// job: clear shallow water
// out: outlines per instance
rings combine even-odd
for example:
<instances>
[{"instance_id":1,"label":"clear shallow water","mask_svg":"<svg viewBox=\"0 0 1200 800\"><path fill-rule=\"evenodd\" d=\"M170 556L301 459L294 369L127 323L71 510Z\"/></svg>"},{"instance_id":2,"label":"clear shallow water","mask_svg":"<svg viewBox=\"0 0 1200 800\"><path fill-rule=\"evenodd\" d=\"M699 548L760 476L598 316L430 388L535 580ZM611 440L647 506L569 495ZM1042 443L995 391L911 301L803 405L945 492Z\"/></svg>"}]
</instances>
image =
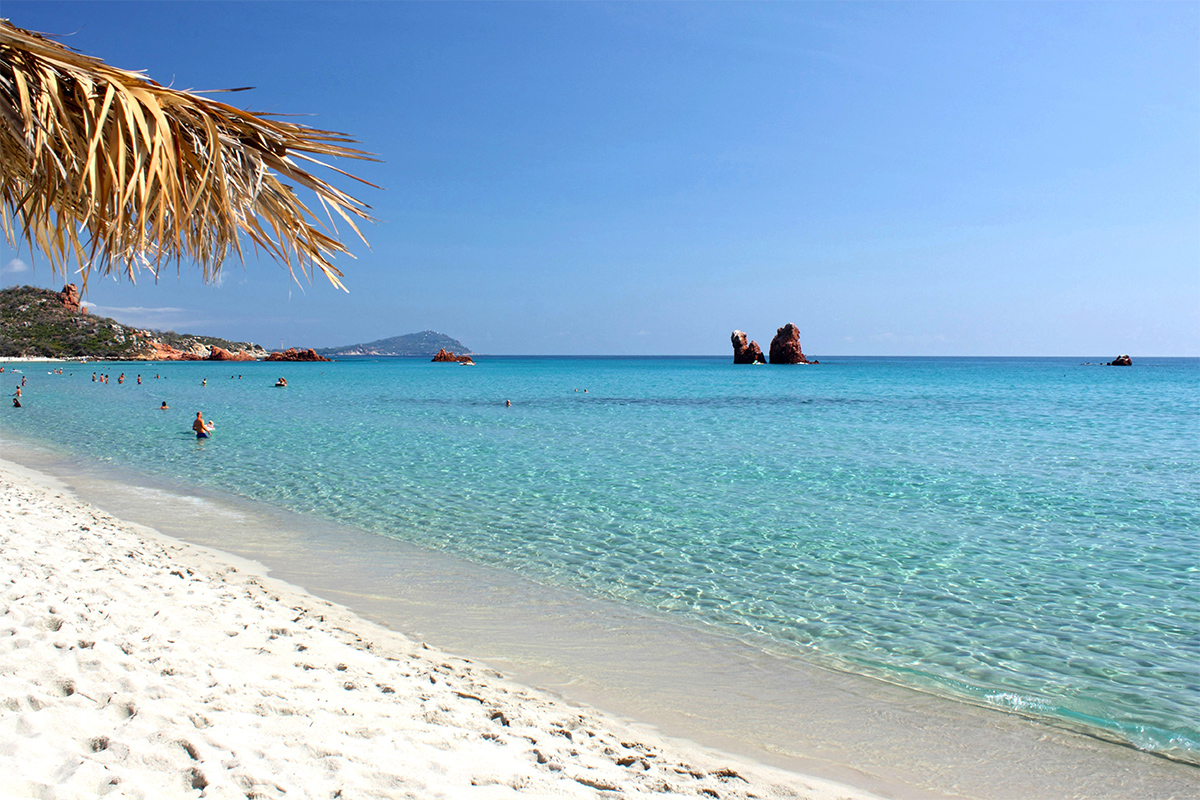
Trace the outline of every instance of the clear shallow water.
<instances>
[{"instance_id":1,"label":"clear shallow water","mask_svg":"<svg viewBox=\"0 0 1200 800\"><path fill-rule=\"evenodd\" d=\"M1082 359L836 359L811 368L734 367L725 359L623 359L497 358L469 367L403 360L302 364L130 364L66 366L69 375L49 376L45 366L26 365L25 408L0 412L0 432L8 431L179 480L208 485L521 572L527 577L705 622L772 651L1038 717L1200 764L1200 360L1141 359L1130 369L1079 366ZM218 422L214 439L198 444L188 430L196 409ZM108 387L89 381L93 367L114 376ZM281 373L290 379L287 390L271 386Z\"/></svg>"}]
</instances>

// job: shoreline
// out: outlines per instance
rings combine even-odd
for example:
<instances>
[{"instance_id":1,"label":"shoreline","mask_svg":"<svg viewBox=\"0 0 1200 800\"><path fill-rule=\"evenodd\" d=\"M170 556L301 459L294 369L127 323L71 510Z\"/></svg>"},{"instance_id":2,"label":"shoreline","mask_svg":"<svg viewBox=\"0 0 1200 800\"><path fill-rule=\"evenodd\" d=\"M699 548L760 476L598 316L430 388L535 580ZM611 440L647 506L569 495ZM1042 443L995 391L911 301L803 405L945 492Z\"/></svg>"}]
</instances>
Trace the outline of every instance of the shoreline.
<instances>
[{"instance_id":1,"label":"shoreline","mask_svg":"<svg viewBox=\"0 0 1200 800\"><path fill-rule=\"evenodd\" d=\"M267 575L262 566L117 519L77 499L58 481L8 461L0 461L0 540L4 549L5 670L0 683L8 696L0 713L0 751L10 766L0 783L19 795L42 796L47 789L169 797L269 797L364 796L576 796L664 794L676 796L870 798L876 795L665 739L653 731L508 681L484 665L431 648Z\"/></svg>"},{"instance_id":2,"label":"shoreline","mask_svg":"<svg viewBox=\"0 0 1200 800\"><path fill-rule=\"evenodd\" d=\"M174 539L253 559L303 593L340 603L354 616L498 667L522 685L545 687L567 704L603 709L602 714L646 725L688 748L694 740L744 761L892 797L1186 797L1200 786L1200 770L1141 752L1010 715L971 707L864 678L779 667L772 658L671 626L637 627L646 623L610 604L587 601L569 594L547 600L533 610L517 585L489 577L488 569L459 564L390 539L400 563L355 560L313 531L309 518L276 509L273 532L248 523L258 509L252 501L227 506L210 491L195 493L141 479L102 463L88 469L71 458L39 459L24 451L18 461L71 483L73 492L122 518L161 528ZM363 532L364 542L352 541L343 551L378 543L378 537ZM337 581L349 575L367 580L360 586ZM813 737L794 739L797 727L813 730ZM201 532L232 529L223 536ZM380 597L398 590L405 597ZM248 530L260 540L244 540ZM338 528L337 537L355 532Z\"/></svg>"}]
</instances>

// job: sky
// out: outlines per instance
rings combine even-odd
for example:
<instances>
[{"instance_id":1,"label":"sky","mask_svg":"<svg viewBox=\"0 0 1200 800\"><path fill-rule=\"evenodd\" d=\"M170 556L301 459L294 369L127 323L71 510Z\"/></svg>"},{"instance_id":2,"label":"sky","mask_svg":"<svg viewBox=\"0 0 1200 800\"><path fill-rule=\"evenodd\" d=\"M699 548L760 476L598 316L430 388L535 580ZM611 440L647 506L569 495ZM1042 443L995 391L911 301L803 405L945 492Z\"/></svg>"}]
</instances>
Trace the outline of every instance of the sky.
<instances>
[{"instance_id":1,"label":"sky","mask_svg":"<svg viewBox=\"0 0 1200 800\"><path fill-rule=\"evenodd\" d=\"M348 291L292 277L268 258L226 261L219 285L206 285L192 264L130 282L92 278L85 296L96 312L132 325L255 341L269 348L338 346L432 328L483 354L728 354L730 331L743 329L766 350L777 328L795 322L806 355L1200 356L1200 3L772 3L28 2L0 0L0 15L25 28L58 35L72 48L181 89L256 88L220 98L251 110L311 114L296 121L350 134L381 162L338 164L382 189L330 180L369 204L378 222L364 229L369 248L340 228L355 258L338 257ZM41 255L0 244L0 285L63 286Z\"/></svg>"}]
</instances>

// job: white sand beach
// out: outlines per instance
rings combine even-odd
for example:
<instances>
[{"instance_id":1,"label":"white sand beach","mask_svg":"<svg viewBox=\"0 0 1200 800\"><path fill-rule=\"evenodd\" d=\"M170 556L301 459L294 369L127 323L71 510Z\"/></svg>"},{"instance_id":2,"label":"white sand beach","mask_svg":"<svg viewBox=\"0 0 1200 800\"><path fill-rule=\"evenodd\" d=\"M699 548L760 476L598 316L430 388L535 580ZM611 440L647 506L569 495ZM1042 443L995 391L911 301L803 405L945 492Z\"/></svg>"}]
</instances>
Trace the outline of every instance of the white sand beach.
<instances>
[{"instance_id":1,"label":"white sand beach","mask_svg":"<svg viewBox=\"0 0 1200 800\"><path fill-rule=\"evenodd\" d=\"M140 525L124 522L76 499L53 479L0 460L0 590L4 617L0 626L0 796L7 798L260 798L615 797L650 795L727 798L866 798L866 792L709 752L506 680L488 667L429 648L270 577L251 562L172 539Z\"/></svg>"}]
</instances>

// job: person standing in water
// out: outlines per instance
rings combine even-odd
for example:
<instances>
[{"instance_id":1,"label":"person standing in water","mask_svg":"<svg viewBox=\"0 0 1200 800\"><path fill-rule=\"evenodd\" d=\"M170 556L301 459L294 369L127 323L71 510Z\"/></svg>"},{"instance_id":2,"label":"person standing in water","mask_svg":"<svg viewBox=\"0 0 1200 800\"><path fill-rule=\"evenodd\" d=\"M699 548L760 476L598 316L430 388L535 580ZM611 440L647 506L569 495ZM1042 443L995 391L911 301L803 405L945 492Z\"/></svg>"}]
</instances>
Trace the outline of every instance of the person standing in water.
<instances>
[{"instance_id":1,"label":"person standing in water","mask_svg":"<svg viewBox=\"0 0 1200 800\"><path fill-rule=\"evenodd\" d=\"M209 434L215 426L213 422L207 422L202 418L202 413L198 411L192 427L196 434L197 439L209 438Z\"/></svg>"}]
</instances>

